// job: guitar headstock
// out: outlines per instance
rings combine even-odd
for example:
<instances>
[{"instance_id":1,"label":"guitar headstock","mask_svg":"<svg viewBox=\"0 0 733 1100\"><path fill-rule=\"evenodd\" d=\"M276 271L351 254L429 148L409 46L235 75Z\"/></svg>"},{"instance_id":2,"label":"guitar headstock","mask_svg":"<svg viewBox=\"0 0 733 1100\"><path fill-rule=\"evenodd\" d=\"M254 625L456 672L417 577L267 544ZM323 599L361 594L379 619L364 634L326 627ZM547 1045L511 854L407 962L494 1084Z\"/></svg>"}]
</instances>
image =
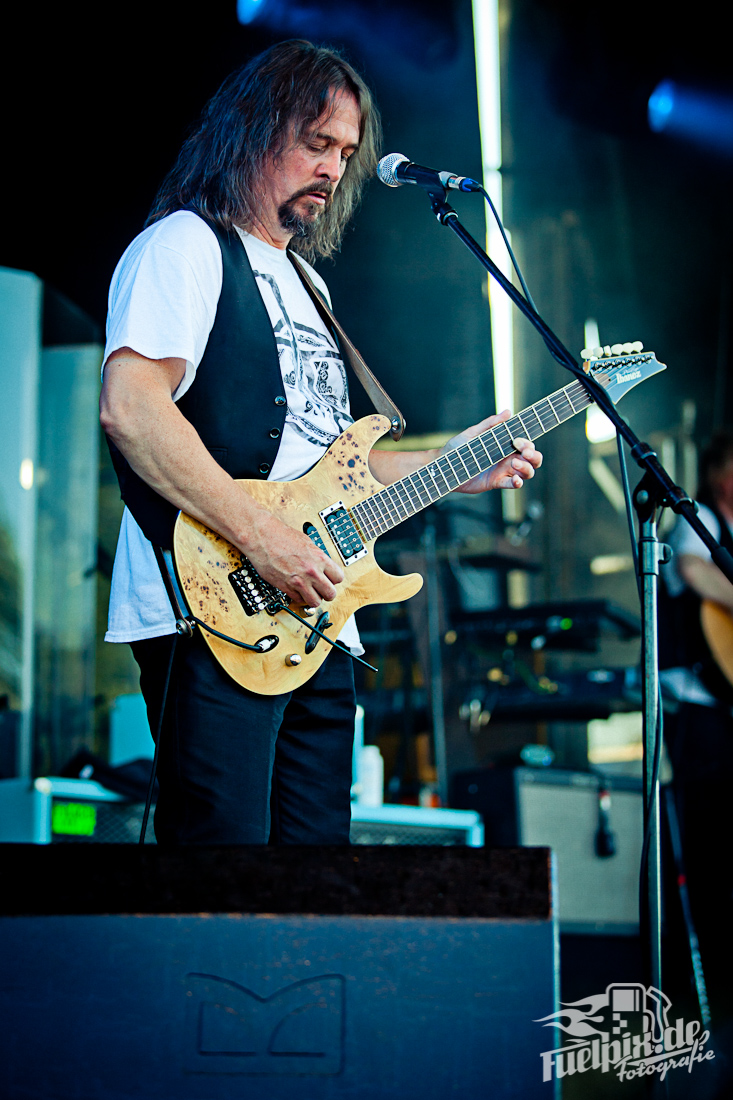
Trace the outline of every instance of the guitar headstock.
<instances>
[{"instance_id":1,"label":"guitar headstock","mask_svg":"<svg viewBox=\"0 0 733 1100\"><path fill-rule=\"evenodd\" d=\"M648 378L666 368L665 364L660 363L653 352L643 352L643 343L637 342L585 349L581 353L585 372L592 375L595 381L605 388L614 405L631 389Z\"/></svg>"}]
</instances>

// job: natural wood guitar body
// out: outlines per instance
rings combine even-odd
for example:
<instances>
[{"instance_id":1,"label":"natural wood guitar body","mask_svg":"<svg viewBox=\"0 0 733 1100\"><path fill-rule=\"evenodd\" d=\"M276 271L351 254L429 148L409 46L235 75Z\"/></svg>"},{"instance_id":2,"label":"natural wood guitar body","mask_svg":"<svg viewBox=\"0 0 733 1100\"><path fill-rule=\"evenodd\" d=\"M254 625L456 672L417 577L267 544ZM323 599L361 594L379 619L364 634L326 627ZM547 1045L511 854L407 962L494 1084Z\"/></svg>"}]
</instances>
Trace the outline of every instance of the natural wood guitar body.
<instances>
[{"instance_id":1,"label":"natural wood guitar body","mask_svg":"<svg viewBox=\"0 0 733 1100\"><path fill-rule=\"evenodd\" d=\"M704 599L701 604L700 618L704 636L718 668L726 678L729 684L733 687L733 616L727 608L711 600Z\"/></svg>"},{"instance_id":2,"label":"natural wood guitar body","mask_svg":"<svg viewBox=\"0 0 733 1100\"><path fill-rule=\"evenodd\" d=\"M179 582L192 613L218 631L254 646L264 636L277 635L280 643L265 654L243 650L202 630L203 636L219 663L239 684L261 695L288 693L308 680L322 664L332 647L321 639L311 653L304 652L311 631L285 612L246 614L228 578L241 564L241 553L222 537L182 512L174 531L174 556ZM302 531L307 523L314 524L333 559L343 565L318 512L339 500L348 508L385 488L369 472L368 459L373 443L390 429L388 419L374 414L357 422L341 435L311 471L294 482L240 481L249 494L291 528ZM371 541L366 555L344 568L345 580L338 586L336 599L322 605L333 625L327 631L334 641L353 612L366 604L404 601L420 590L423 580L417 573L396 578L382 570L375 560ZM293 654L299 654L301 663L291 666L285 662ZM302 615L303 607L292 603L293 610Z\"/></svg>"}]
</instances>

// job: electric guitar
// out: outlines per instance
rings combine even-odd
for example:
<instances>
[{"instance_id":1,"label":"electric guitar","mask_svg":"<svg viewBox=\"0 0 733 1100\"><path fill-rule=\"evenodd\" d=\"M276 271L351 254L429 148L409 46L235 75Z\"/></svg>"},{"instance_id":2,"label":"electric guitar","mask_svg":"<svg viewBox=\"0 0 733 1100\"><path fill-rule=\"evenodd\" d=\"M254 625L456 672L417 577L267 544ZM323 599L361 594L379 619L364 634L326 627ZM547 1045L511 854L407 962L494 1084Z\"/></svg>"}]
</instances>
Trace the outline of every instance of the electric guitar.
<instances>
[{"instance_id":1,"label":"electric guitar","mask_svg":"<svg viewBox=\"0 0 733 1100\"><path fill-rule=\"evenodd\" d=\"M374 414L354 423L336 439L313 469L293 482L241 481L249 495L294 529L304 531L323 550L343 566L345 577L334 600L316 611L293 603L261 578L241 552L215 532L184 513L179 513L174 532L173 556L178 581L191 615L211 629L261 651L246 650L204 629L205 640L222 667L243 687L263 695L281 694L302 685L318 670L331 647L312 628L335 640L350 616L365 604L404 601L423 586L420 574L393 576L380 569L373 554L377 537L462 485L516 451L511 440L520 436L534 441L591 405L591 399L580 381L575 380L544 399L387 487L372 478L368 463L371 447L390 427L387 417ZM603 386L614 403L642 381L666 368L650 352L638 352L642 345L633 345L635 353L588 360L583 368Z\"/></svg>"}]
</instances>

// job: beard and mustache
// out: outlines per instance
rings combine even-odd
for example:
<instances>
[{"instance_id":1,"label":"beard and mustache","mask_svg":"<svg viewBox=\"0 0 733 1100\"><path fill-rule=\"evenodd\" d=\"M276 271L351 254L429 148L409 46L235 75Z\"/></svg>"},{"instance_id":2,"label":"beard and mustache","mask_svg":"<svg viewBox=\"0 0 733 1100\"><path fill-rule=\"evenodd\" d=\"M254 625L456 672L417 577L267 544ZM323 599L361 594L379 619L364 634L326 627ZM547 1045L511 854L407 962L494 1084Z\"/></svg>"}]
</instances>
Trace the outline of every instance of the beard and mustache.
<instances>
[{"instance_id":1,"label":"beard and mustache","mask_svg":"<svg viewBox=\"0 0 733 1100\"><path fill-rule=\"evenodd\" d=\"M332 202L333 188L330 182L324 181L316 185L304 188L294 194L278 207L278 216L282 228L294 236L302 239L307 237L313 232L319 216L328 210ZM323 206L313 202L296 206L298 200L313 194L322 194L326 200Z\"/></svg>"}]
</instances>

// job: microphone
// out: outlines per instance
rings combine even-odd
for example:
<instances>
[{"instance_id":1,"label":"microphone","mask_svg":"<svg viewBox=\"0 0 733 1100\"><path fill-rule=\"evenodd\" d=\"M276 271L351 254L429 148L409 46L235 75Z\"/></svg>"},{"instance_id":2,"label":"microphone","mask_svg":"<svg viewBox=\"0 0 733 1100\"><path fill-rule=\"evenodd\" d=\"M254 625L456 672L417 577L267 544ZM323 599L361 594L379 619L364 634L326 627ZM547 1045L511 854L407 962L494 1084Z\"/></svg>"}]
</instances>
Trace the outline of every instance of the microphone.
<instances>
[{"instance_id":1,"label":"microphone","mask_svg":"<svg viewBox=\"0 0 733 1100\"><path fill-rule=\"evenodd\" d=\"M407 157L400 153L389 153L379 161L377 172L379 179L388 186L396 187L406 183L414 184L431 191L441 188L453 189L467 192L482 191L483 187L480 183L468 177L459 176L453 173L431 169L409 161Z\"/></svg>"}]
</instances>

